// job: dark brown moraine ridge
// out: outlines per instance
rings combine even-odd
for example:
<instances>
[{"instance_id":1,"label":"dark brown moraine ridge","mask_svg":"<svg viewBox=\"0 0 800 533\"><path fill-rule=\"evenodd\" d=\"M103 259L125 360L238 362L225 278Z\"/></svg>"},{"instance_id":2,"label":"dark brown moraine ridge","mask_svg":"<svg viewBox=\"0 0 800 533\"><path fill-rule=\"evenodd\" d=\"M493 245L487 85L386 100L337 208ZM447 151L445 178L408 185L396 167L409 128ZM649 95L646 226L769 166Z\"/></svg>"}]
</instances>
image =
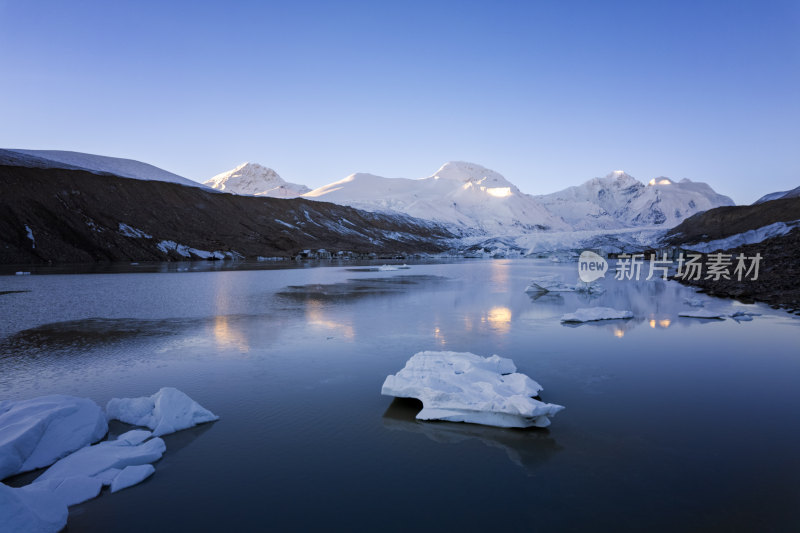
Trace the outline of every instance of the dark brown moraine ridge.
<instances>
[{"instance_id":1,"label":"dark brown moraine ridge","mask_svg":"<svg viewBox=\"0 0 800 533\"><path fill-rule=\"evenodd\" d=\"M748 302L759 301L800 313L800 227L785 235L771 238L756 244L744 245L722 252L736 256L743 252L747 258L760 253L762 257L758 280L721 279L716 281L703 279L694 281L677 279L683 283L701 288L703 292L716 296L733 298ZM667 242L677 246L723 238L778 222L787 222L800 219L800 197L769 201L754 205L716 208L690 217L667 234ZM708 254L703 254L706 263Z\"/></svg>"},{"instance_id":2,"label":"dark brown moraine ridge","mask_svg":"<svg viewBox=\"0 0 800 533\"><path fill-rule=\"evenodd\" d=\"M0 264L72 263L102 261L162 261L187 259L173 250L163 251L156 246L162 241L172 241L195 249L207 251L235 252L246 258L261 256L292 257L304 249L345 250L360 254L376 253L381 255L442 252L448 247L446 240L455 236L439 225L410 217L376 214L330 203L299 199L280 199L231 195L167 182L137 180L73 169L18 166L0 162ZM130 237L120 231L120 224L125 224L153 237ZM31 230L36 244L29 239L26 226Z\"/></svg>"}]
</instances>

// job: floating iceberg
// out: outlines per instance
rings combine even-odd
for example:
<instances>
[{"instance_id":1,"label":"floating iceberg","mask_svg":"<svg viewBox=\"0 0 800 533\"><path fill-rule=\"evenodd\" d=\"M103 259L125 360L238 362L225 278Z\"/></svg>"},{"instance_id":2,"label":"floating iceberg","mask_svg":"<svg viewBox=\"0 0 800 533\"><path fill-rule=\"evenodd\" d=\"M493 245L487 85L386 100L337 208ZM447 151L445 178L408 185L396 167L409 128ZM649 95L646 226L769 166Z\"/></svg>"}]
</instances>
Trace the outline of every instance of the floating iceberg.
<instances>
[{"instance_id":1,"label":"floating iceberg","mask_svg":"<svg viewBox=\"0 0 800 533\"><path fill-rule=\"evenodd\" d=\"M690 306L695 307L702 307L704 306L704 302L699 298L695 297L686 297L688 298L684 298L684 303Z\"/></svg>"},{"instance_id":2,"label":"floating iceberg","mask_svg":"<svg viewBox=\"0 0 800 533\"><path fill-rule=\"evenodd\" d=\"M184 393L174 388L164 387L150 397L128 398L114 398L109 401L106 408L109 419L116 419L137 426L144 426L152 429L155 436L161 436L192 427L202 423L215 421L219 418L196 402Z\"/></svg>"},{"instance_id":3,"label":"floating iceberg","mask_svg":"<svg viewBox=\"0 0 800 533\"><path fill-rule=\"evenodd\" d=\"M595 307L593 308L583 308L579 309L573 313L566 314L561 317L561 322L568 323L581 323L585 322L606 320L627 319L633 318L633 312L626 310L618 310L606 307Z\"/></svg>"},{"instance_id":4,"label":"floating iceberg","mask_svg":"<svg viewBox=\"0 0 800 533\"><path fill-rule=\"evenodd\" d=\"M724 320L725 315L722 313L714 312L703 309L699 309L695 310L687 311L679 313L679 317L695 318L704 319L711 319Z\"/></svg>"},{"instance_id":5,"label":"floating iceberg","mask_svg":"<svg viewBox=\"0 0 800 533\"><path fill-rule=\"evenodd\" d=\"M575 292L575 286L563 283L557 276L543 276L533 279L525 290L525 292Z\"/></svg>"},{"instance_id":6,"label":"floating iceberg","mask_svg":"<svg viewBox=\"0 0 800 533\"><path fill-rule=\"evenodd\" d=\"M387 376L380 391L384 395L405 398L416 398L423 402L423 408L415 417L420 420L442 420L456 422L465 422L502 427L547 427L550 423L549 418L564 408L560 405L550 404L533 399L543 389L539 384L524 374L518 373L512 360L494 355L490 357L482 357L471 353L443 352L426 351L415 354L397 374Z\"/></svg>"},{"instance_id":7,"label":"floating iceberg","mask_svg":"<svg viewBox=\"0 0 800 533\"><path fill-rule=\"evenodd\" d=\"M396 266L390 265L383 265L377 268L378 271L395 271L400 269Z\"/></svg>"},{"instance_id":8,"label":"floating iceberg","mask_svg":"<svg viewBox=\"0 0 800 533\"><path fill-rule=\"evenodd\" d=\"M19 473L47 466L72 452L99 440L106 434L108 428L105 417L100 407L90 399L61 395L51 395L22 401L0 401L0 479Z\"/></svg>"},{"instance_id":9,"label":"floating iceberg","mask_svg":"<svg viewBox=\"0 0 800 533\"><path fill-rule=\"evenodd\" d=\"M68 506L76 504L96 497L104 485L111 485L112 492L136 484L152 474L152 463L160 459L167 447L161 438L151 438L152 432L141 430L134 430L121 435L115 441L104 441L92 446L85 447L58 461L34 481L32 485L47 488ZM132 467L140 467L145 465L150 468L136 468L128 470Z\"/></svg>"},{"instance_id":10,"label":"floating iceberg","mask_svg":"<svg viewBox=\"0 0 800 533\"><path fill-rule=\"evenodd\" d=\"M533 293L540 292L579 292L591 294L599 294L605 291L603 287L598 284L580 281L575 285L563 283L557 276L541 276L532 280L530 284L526 287L525 292Z\"/></svg>"}]
</instances>

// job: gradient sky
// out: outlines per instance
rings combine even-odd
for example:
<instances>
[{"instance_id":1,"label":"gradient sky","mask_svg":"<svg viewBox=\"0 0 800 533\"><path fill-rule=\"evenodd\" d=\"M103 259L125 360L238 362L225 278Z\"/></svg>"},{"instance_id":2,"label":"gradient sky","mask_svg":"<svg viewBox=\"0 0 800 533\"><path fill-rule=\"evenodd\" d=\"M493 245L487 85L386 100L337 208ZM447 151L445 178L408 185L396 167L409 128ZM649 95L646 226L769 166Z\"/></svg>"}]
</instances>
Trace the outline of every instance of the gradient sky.
<instances>
[{"instance_id":1,"label":"gradient sky","mask_svg":"<svg viewBox=\"0 0 800 533\"><path fill-rule=\"evenodd\" d=\"M0 0L0 147L71 150L138 159L201 182L246 160L272 167L286 179L316 187L358 171L393 177L425 177L447 160L471 160L501 173L527 193L548 193L621 168L644 182L659 175L705 181L739 203L750 203L765 193L800 186L800 3L796 1L585 2L563 1L499 2L158 2Z\"/></svg>"}]
</instances>

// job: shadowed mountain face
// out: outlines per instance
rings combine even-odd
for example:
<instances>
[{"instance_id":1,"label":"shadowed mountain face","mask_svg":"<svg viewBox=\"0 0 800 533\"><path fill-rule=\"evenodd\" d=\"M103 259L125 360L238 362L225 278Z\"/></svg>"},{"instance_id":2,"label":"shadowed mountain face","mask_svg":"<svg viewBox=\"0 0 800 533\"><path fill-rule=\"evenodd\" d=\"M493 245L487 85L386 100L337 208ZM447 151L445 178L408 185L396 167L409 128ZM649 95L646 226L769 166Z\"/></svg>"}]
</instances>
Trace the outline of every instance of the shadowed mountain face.
<instances>
[{"instance_id":1,"label":"shadowed mountain face","mask_svg":"<svg viewBox=\"0 0 800 533\"><path fill-rule=\"evenodd\" d=\"M442 240L454 237L445 228L409 217L374 214L347 207L302 199L287 200L229 195L166 182L129 179L66 168L41 168L0 161L0 263L15 263L170 260L233 256L291 256L304 249L346 250L361 253L439 252L447 248Z\"/></svg>"},{"instance_id":2,"label":"shadowed mountain face","mask_svg":"<svg viewBox=\"0 0 800 533\"><path fill-rule=\"evenodd\" d=\"M800 284L796 281L800 275L800 230L794 229L786 234L769 238L760 242L725 248L724 253L733 257L743 254L747 257L761 256L758 280L738 280L734 275L727 279L716 279L680 280L681 282L696 286L711 294L722 297L731 297L746 301L760 301L794 310L800 309ZM790 222L800 219L800 198L789 197L746 206L720 207L692 216L667 234L666 241L674 245L685 245L722 239L780 222ZM704 255L702 263L708 262L708 255Z\"/></svg>"},{"instance_id":3,"label":"shadowed mountain face","mask_svg":"<svg viewBox=\"0 0 800 533\"><path fill-rule=\"evenodd\" d=\"M787 222L800 219L800 198L786 198L745 206L727 206L715 208L692 216L668 232L665 239L672 244L687 244L720 239L766 226L778 222Z\"/></svg>"}]
</instances>

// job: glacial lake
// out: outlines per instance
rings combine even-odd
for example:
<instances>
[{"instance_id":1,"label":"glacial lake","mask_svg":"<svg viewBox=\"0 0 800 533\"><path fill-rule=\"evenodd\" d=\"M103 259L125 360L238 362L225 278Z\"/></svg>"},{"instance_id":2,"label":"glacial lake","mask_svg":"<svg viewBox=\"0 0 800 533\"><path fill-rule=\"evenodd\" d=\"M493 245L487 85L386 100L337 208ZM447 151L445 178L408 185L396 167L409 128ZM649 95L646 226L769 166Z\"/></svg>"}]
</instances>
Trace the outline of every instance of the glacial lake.
<instances>
[{"instance_id":1,"label":"glacial lake","mask_svg":"<svg viewBox=\"0 0 800 533\"><path fill-rule=\"evenodd\" d=\"M571 284L577 279L577 264L522 259L412 265L408 270L378 272L347 264L310 268L184 270L178 265L142 268L145 272L0 276L0 399L21 399L53 393L90 397L104 407L109 398L151 395L163 386L175 386L221 417L219 421L164 437L168 448L152 477L138 486L70 508L68 531L236 531L277 530L446 531L450 530L597 531L798 531L800 520L800 319L784 312L701 295L674 282L604 280L605 294L593 296L571 293L534 295L523 292L533 276L558 275ZM506 430L467 424L415 421L415 404L380 396L381 382L421 350L452 350L507 357L544 387L541 400L566 406L545 430ZM560 315L593 305L633 310L635 319L565 326ZM707 310L760 312L750 321L681 319L691 297L699 297ZM6 481L18 485L33 478L29 474ZM127 426L115 422L111 433L121 433Z\"/></svg>"}]
</instances>

